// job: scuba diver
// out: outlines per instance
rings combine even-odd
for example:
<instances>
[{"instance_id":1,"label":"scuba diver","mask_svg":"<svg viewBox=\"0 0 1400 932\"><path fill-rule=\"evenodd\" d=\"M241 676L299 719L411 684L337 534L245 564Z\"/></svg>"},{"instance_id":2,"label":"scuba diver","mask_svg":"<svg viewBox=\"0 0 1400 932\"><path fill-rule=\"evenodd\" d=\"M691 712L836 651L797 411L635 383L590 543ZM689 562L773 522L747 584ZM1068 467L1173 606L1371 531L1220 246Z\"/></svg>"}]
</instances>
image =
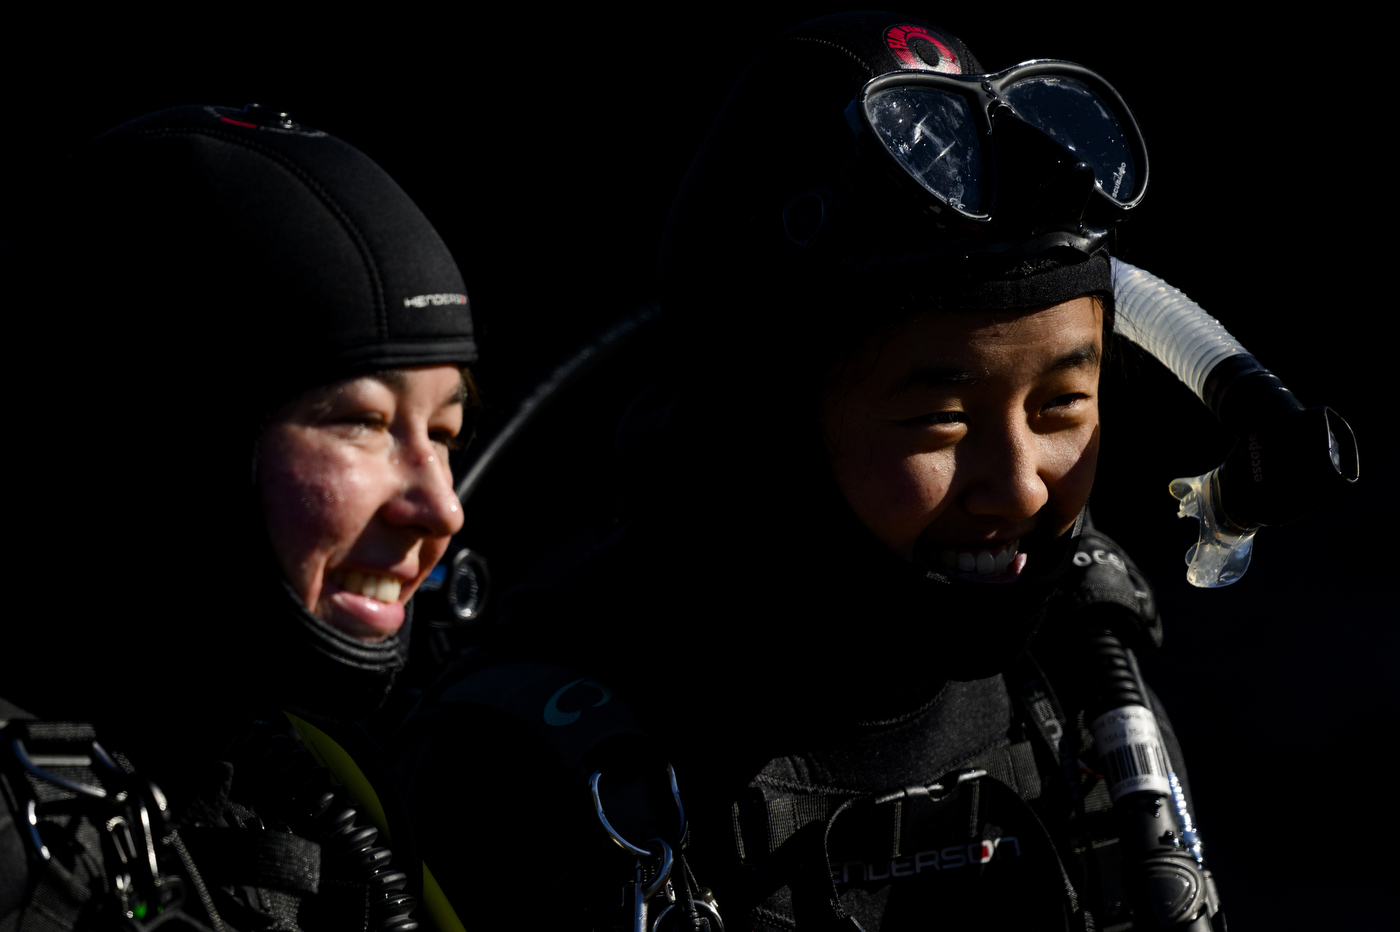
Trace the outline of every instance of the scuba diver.
<instances>
[{"instance_id":1,"label":"scuba diver","mask_svg":"<svg viewBox=\"0 0 1400 932\"><path fill-rule=\"evenodd\" d=\"M1227 584L1243 572L1253 528L1286 520L1279 475L1333 489L1356 480L1356 451L1344 423L1326 408L1307 409L1179 292L1110 256L1116 226L1145 196L1148 154L1128 105L1102 77L1075 63L1036 60L988 75L963 42L923 19L865 11L812 20L771 42L737 84L692 165L669 217L660 264L662 323L671 330L664 379L637 397L618 428L617 457L629 484L613 535L555 581L510 592L497 629L429 688L395 737L394 758L411 789L429 913L439 928L856 930L972 927L1002 929L1224 929L1221 897L1205 860L1182 752L1164 708L1143 682L1135 657L1162 639L1152 588L1122 548L1095 528L1087 507L1100 443L1099 383L1115 332L1153 348L1245 442L1220 470L1176 484L1183 511L1203 521L1191 568L1202 585ZM1294 451L1317 455L1294 469Z\"/></svg>"},{"instance_id":2,"label":"scuba diver","mask_svg":"<svg viewBox=\"0 0 1400 932\"><path fill-rule=\"evenodd\" d=\"M466 368L477 356L468 299L455 261L425 215L380 167L355 148L276 109L185 106L149 114L102 135L59 166L9 232L0 257L14 343L46 366L11 378L11 390L39 399L26 434L32 453L11 477L26 493L12 512L42 558L0 682L0 929L13 930L161 929L230 932L357 929L411 932L418 882L411 835L392 826L403 804L374 772L374 744L355 724L380 706L406 661L414 595L463 523L447 458L471 435L477 395ZM84 591L80 611L65 593Z\"/></svg>"}]
</instances>

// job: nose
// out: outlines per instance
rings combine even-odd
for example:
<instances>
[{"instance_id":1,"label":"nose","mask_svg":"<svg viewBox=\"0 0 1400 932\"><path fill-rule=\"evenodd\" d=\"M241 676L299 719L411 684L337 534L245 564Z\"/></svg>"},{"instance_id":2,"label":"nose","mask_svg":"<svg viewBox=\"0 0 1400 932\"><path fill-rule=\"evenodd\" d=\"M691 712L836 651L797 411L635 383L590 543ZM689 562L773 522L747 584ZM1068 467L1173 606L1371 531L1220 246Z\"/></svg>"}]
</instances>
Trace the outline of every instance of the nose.
<instances>
[{"instance_id":1,"label":"nose","mask_svg":"<svg viewBox=\"0 0 1400 932\"><path fill-rule=\"evenodd\" d=\"M1049 490L1042 472L1043 451L1036 435L1025 423L1012 421L993 431L982 432L966 465L971 476L962 497L964 509L970 513L1012 521L1024 521L1036 515L1049 501Z\"/></svg>"},{"instance_id":2,"label":"nose","mask_svg":"<svg viewBox=\"0 0 1400 932\"><path fill-rule=\"evenodd\" d=\"M399 452L400 488L383 508L384 519L397 526L416 529L426 537L450 537L463 527L463 513L453 485L450 469L442 448L425 438L401 445Z\"/></svg>"}]
</instances>

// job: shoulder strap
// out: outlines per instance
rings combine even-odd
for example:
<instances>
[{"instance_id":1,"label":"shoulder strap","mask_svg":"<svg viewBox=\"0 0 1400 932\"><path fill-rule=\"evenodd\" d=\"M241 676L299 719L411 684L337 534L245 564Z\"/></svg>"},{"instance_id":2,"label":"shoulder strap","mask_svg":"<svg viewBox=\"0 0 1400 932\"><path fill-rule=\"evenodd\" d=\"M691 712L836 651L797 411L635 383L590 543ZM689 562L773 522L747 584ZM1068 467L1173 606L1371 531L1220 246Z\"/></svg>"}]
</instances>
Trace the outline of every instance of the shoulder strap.
<instances>
[{"instance_id":1,"label":"shoulder strap","mask_svg":"<svg viewBox=\"0 0 1400 932\"><path fill-rule=\"evenodd\" d=\"M1114 619L1110 626L1123 641L1136 649L1156 648L1162 645L1162 625L1152 585L1121 546L1087 520L1071 563L1048 607L1049 631L1043 633L1053 638L1058 634L1075 634L1075 625L1063 623L1082 613L1107 614Z\"/></svg>"}]
</instances>

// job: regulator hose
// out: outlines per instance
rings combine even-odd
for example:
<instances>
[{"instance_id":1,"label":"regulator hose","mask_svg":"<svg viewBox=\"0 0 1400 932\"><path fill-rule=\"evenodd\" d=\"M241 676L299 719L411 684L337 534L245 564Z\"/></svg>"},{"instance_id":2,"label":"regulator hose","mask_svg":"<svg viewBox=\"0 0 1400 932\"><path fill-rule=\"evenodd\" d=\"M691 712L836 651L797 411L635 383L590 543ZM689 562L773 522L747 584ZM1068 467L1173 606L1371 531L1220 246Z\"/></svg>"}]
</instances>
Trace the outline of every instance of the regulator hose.
<instances>
[{"instance_id":1,"label":"regulator hose","mask_svg":"<svg viewBox=\"0 0 1400 932\"><path fill-rule=\"evenodd\" d=\"M1098 696L1089 711L1098 713L1090 724L1096 750L1106 773L1122 846L1125 884L1133 910L1135 928L1200 932L1223 932L1226 924L1212 876L1205 866L1198 838L1133 655L1110 631L1091 633L1086 644L1092 668L1091 681Z\"/></svg>"},{"instance_id":2,"label":"regulator hose","mask_svg":"<svg viewBox=\"0 0 1400 932\"><path fill-rule=\"evenodd\" d=\"M324 878L365 884L367 890L365 927L372 932L414 932L420 925L411 915L416 906L416 898L405 892L409 882L408 874L393 867L391 849L376 844L379 832L343 786L335 782L330 770L317 764L309 751L297 748L290 738L274 731L269 722L257 721L241 745L235 761L253 773L257 810L284 821L296 834L321 844Z\"/></svg>"},{"instance_id":3,"label":"regulator hose","mask_svg":"<svg viewBox=\"0 0 1400 932\"><path fill-rule=\"evenodd\" d=\"M1348 422L1329 407L1304 408L1294 395L1216 320L1182 292L1145 270L1111 259L1115 305L1115 331L1145 349L1187 385L1238 440L1222 465L1200 476L1172 480L1168 489L1180 502L1178 515L1201 521L1200 539L1186 554L1188 582L1199 587L1219 587L1238 581L1248 567L1254 536L1259 527L1286 523L1312 511L1359 479L1359 453Z\"/></svg>"}]
</instances>

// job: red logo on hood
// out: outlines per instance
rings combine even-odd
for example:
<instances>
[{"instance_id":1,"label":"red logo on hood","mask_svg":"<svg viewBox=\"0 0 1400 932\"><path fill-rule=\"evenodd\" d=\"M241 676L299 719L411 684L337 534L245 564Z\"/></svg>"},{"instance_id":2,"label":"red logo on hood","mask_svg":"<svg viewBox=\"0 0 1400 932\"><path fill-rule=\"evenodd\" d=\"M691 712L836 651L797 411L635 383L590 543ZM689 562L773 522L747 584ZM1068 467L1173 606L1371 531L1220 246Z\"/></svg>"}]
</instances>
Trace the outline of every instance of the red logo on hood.
<instances>
[{"instance_id":1,"label":"red logo on hood","mask_svg":"<svg viewBox=\"0 0 1400 932\"><path fill-rule=\"evenodd\" d=\"M902 24L889 27L885 33L885 39L892 52L905 68L953 74L962 74L961 65L957 57L945 42L931 34L924 26ZM917 52L910 46L917 42L924 47ZM934 49L938 57L936 65L930 62Z\"/></svg>"}]
</instances>

